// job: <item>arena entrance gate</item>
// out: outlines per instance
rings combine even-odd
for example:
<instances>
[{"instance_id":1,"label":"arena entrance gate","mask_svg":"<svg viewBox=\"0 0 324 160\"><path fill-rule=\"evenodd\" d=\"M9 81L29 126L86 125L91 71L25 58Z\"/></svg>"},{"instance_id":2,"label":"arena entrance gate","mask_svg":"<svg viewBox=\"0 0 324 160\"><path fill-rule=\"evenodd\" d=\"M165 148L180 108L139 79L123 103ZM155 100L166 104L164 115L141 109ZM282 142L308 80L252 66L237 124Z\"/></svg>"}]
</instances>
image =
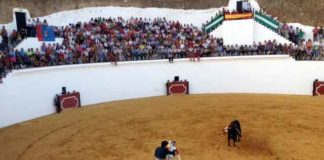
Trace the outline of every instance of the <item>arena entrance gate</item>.
<instances>
[{"instance_id":1,"label":"arena entrance gate","mask_svg":"<svg viewBox=\"0 0 324 160\"><path fill-rule=\"evenodd\" d=\"M16 21L17 27L17 31L19 32L22 30L20 29L25 29L27 28L26 19L26 13L22 12L15 12Z\"/></svg>"}]
</instances>

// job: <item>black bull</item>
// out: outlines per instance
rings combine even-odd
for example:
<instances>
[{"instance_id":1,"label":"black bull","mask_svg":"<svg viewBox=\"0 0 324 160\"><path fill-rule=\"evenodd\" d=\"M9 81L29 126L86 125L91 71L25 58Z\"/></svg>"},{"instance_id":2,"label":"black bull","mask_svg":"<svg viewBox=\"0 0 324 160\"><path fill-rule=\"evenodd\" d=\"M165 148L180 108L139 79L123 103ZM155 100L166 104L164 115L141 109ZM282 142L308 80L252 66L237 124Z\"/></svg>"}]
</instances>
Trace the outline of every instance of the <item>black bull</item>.
<instances>
[{"instance_id":1,"label":"black bull","mask_svg":"<svg viewBox=\"0 0 324 160\"><path fill-rule=\"evenodd\" d=\"M237 120L233 120L235 121L232 121L228 127L228 146L230 146L230 141L232 138L233 142L233 143L235 147L235 142L239 141L237 142L239 142L242 135L242 131L241 129L240 122Z\"/></svg>"}]
</instances>

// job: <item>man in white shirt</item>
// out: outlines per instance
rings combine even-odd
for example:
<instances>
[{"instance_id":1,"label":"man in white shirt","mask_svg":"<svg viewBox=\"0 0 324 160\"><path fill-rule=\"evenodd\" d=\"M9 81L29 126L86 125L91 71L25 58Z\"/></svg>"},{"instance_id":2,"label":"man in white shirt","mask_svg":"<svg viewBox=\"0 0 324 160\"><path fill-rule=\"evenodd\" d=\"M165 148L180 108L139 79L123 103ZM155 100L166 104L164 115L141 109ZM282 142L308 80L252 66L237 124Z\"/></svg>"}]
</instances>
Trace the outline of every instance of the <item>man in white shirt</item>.
<instances>
[{"instance_id":1,"label":"man in white shirt","mask_svg":"<svg viewBox=\"0 0 324 160\"><path fill-rule=\"evenodd\" d=\"M167 154L166 159L168 160L172 160L176 157L179 159L177 160L181 160L181 159L178 149L176 147L176 141L168 141L168 145L167 147L170 153L173 153L171 154Z\"/></svg>"},{"instance_id":2,"label":"man in white shirt","mask_svg":"<svg viewBox=\"0 0 324 160\"><path fill-rule=\"evenodd\" d=\"M247 1L249 0L243 0L243 5L242 3L243 8L243 12L250 12L251 11L251 7L249 2Z\"/></svg>"}]
</instances>

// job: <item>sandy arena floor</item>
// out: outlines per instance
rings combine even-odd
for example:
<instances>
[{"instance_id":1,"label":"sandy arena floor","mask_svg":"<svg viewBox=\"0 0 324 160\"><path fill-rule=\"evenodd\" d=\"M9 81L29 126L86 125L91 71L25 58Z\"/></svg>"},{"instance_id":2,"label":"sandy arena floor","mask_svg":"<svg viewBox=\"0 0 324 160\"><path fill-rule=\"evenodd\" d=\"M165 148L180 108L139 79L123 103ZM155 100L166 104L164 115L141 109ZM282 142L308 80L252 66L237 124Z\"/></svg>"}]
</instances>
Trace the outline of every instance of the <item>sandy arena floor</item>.
<instances>
[{"instance_id":1,"label":"sandy arena floor","mask_svg":"<svg viewBox=\"0 0 324 160\"><path fill-rule=\"evenodd\" d=\"M268 95L244 95L234 94L232 95L201 95L158 97L99 104L91 107L67 111L61 114L52 115L5 128L0 129L0 160L152 160L154 150L162 140L176 140L183 160L319 160L324 159L324 142L323 138L324 128L324 97L296 96ZM227 146L226 136L221 136L219 131L233 119L240 119L244 138L237 148Z\"/></svg>"}]
</instances>

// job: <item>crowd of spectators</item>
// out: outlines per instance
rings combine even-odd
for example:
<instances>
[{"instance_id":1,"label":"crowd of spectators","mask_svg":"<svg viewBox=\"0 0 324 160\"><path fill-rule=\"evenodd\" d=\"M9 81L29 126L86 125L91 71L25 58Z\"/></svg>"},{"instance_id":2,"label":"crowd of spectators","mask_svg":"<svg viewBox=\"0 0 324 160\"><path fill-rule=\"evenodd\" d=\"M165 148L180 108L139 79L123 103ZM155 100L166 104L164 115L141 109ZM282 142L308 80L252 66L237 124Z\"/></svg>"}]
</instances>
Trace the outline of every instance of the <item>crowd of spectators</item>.
<instances>
[{"instance_id":1,"label":"crowd of spectators","mask_svg":"<svg viewBox=\"0 0 324 160\"><path fill-rule=\"evenodd\" d=\"M324 38L323 27L314 27L312 31L313 33L313 40L304 38L305 32L300 28L291 26L285 23L280 23L277 18L267 14L265 11L261 11L263 15L265 15L272 19L276 21L280 24L279 28L278 33L285 38L296 44L296 48L294 53L293 55L296 60L323 60L324 52Z\"/></svg>"},{"instance_id":2,"label":"crowd of spectators","mask_svg":"<svg viewBox=\"0 0 324 160\"><path fill-rule=\"evenodd\" d=\"M254 11L250 8L252 7L244 7L247 8L242 10L243 13L250 12L258 12L272 19L280 24L279 28L276 32L280 35L294 43L297 44L301 41L303 40L304 34L305 34L303 30L297 27L295 29L294 27L289 25L286 23L280 23L277 18L267 14L264 10L256 11ZM242 13L240 12L235 11L229 12L228 10L222 9L224 10L219 11L214 15L216 16L211 17L211 20L209 21L205 21L207 22L202 25L203 30L205 30L205 26L209 23L215 18L221 15L229 14L233 14ZM248 2L246 6L250 6Z\"/></svg>"},{"instance_id":3,"label":"crowd of spectators","mask_svg":"<svg viewBox=\"0 0 324 160\"><path fill-rule=\"evenodd\" d=\"M303 40L298 43L298 47L302 49L304 54L300 57L295 58L298 60L317 60L323 57L324 51L324 38L323 27L314 27L312 31L313 33L313 40L309 39L307 41Z\"/></svg>"},{"instance_id":4,"label":"crowd of spectators","mask_svg":"<svg viewBox=\"0 0 324 160\"><path fill-rule=\"evenodd\" d=\"M118 18L96 18L84 23L71 24L67 26L54 28L56 37L60 37L64 39L62 44L43 44L40 49L16 50L7 46L10 43L14 43L21 38L21 34L14 32L8 37L5 28L2 29L1 36L3 40L0 46L0 82L5 73L14 69L60 65L91 63L110 62L117 66L117 61L132 61L162 59L168 59L171 64L174 58L188 58L193 62L199 61L200 57L223 56L258 55L288 54L298 59L303 59L304 55L319 56L323 52L323 40L321 45L318 43L312 43L312 51L309 51L310 45L308 42L300 42L298 46L291 44L290 45L277 43L276 41L268 41L251 45L224 45L223 40L211 36L192 25L188 24L181 24L175 21L168 21L164 18L147 19L139 18L132 18L127 21L120 17ZM314 35L318 40L323 39L323 30L318 29ZM35 25L33 25L27 30L27 35L34 36ZM46 21L42 22L36 21L34 24L38 23L47 25ZM288 37L290 35L288 30Z\"/></svg>"},{"instance_id":5,"label":"crowd of spectators","mask_svg":"<svg viewBox=\"0 0 324 160\"><path fill-rule=\"evenodd\" d=\"M323 27L314 27L313 32L313 42L311 39L305 40L304 38L305 32L300 28L291 26L285 23L280 23L277 17L274 17L266 12L266 11L261 9L260 11L254 11L248 2L246 2L243 12L250 12L248 11L257 12L268 17L279 24L279 28L277 31L277 33L295 44L296 45L288 45L290 46L280 44L273 47L276 53L281 53L288 54L292 56L297 60L320 60L324 55L324 38ZM234 46L230 46L224 47L226 53L234 53L235 56L238 52L239 54L240 55L245 52L239 52L237 51L241 50L237 48L246 48L250 51L249 53L267 54L267 51L263 51L263 48L271 48L271 43L266 42L262 44L258 44L259 47L256 47L255 44L252 46L240 46L242 47ZM229 11L224 9L218 12L217 12L215 16L211 18L211 22L214 18L229 12ZM208 21L203 25L203 31L205 27L209 22ZM252 53L251 50L255 50L255 48L258 48L258 52L254 51ZM238 13L238 11L231 11L231 13ZM243 51L247 49L242 49Z\"/></svg>"},{"instance_id":6,"label":"crowd of spectators","mask_svg":"<svg viewBox=\"0 0 324 160\"><path fill-rule=\"evenodd\" d=\"M305 32L300 28L291 26L286 23L283 23L279 22L278 18L268 14L267 13L265 10L260 10L259 13L260 13L265 16L266 16L275 21L279 24L279 30L278 28L277 33L290 41L296 44L298 44L302 41L304 40L304 36Z\"/></svg>"},{"instance_id":7,"label":"crowd of spectators","mask_svg":"<svg viewBox=\"0 0 324 160\"><path fill-rule=\"evenodd\" d=\"M304 39L304 37L303 39L305 33L302 31L303 30L297 27L295 28L292 26L287 25L289 24L284 23L282 25L281 23L278 31L279 34L292 42L296 44L297 44Z\"/></svg>"},{"instance_id":8,"label":"crowd of spectators","mask_svg":"<svg viewBox=\"0 0 324 160\"><path fill-rule=\"evenodd\" d=\"M10 50L16 46L24 39L33 35L28 34L26 29L23 28L18 31L13 29L10 35L4 25L1 29L0 32L0 83L2 83L2 77L5 77L8 71L10 71L8 66L12 65L11 64L11 61L8 60Z\"/></svg>"},{"instance_id":9,"label":"crowd of spectators","mask_svg":"<svg viewBox=\"0 0 324 160\"><path fill-rule=\"evenodd\" d=\"M289 27L284 24L280 29L283 36L287 38L293 42L296 43L296 47L297 49L293 57L297 60L323 60L324 54L324 40L323 27L314 27L313 32L313 40L311 39L305 40L303 37L304 32L302 31L298 28L294 29L291 27Z\"/></svg>"},{"instance_id":10,"label":"crowd of spectators","mask_svg":"<svg viewBox=\"0 0 324 160\"><path fill-rule=\"evenodd\" d=\"M25 30L27 35L29 36L27 37L36 37L36 29L37 25L48 25L47 21L45 19L42 23L39 19L40 18L35 18L37 19L28 19L26 23L26 30Z\"/></svg>"}]
</instances>

